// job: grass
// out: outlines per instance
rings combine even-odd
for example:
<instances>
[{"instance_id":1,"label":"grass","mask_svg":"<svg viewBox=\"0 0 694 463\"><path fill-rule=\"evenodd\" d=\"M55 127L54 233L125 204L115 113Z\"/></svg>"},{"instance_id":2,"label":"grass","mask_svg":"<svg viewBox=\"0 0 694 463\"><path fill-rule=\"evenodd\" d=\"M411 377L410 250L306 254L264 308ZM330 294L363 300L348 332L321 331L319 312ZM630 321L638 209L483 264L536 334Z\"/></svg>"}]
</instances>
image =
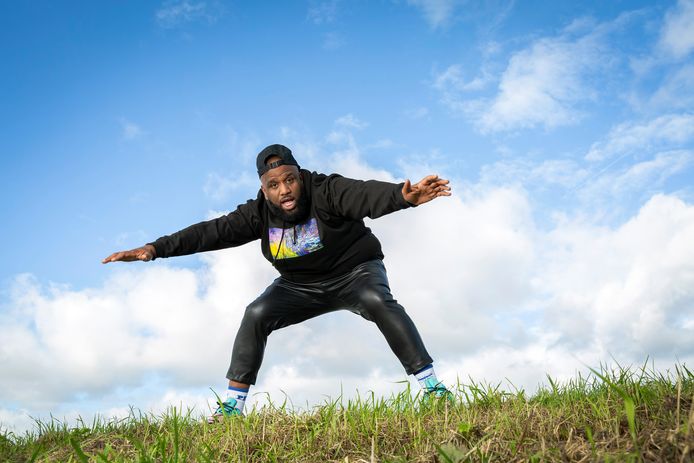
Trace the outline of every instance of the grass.
<instances>
[{"instance_id":1,"label":"grass","mask_svg":"<svg viewBox=\"0 0 694 463\"><path fill-rule=\"evenodd\" d=\"M113 462L129 461L150 462L211 462L215 461L266 462L441 462L638 461L694 462L694 374L684 365L678 365L673 372L659 373L644 367L600 368L561 384L548 377L548 385L529 397L524 390L502 391L500 384L468 383L455 386L455 402L424 403L407 390L387 399L370 395L347 401L335 400L305 412L295 412L283 405L267 405L251 412L244 418L233 417L215 425L204 424L200 416L173 408L158 416L131 411L131 417L119 421L97 420L71 427L57 421L37 422L37 430L23 435L0 433L0 461Z\"/></svg>"}]
</instances>

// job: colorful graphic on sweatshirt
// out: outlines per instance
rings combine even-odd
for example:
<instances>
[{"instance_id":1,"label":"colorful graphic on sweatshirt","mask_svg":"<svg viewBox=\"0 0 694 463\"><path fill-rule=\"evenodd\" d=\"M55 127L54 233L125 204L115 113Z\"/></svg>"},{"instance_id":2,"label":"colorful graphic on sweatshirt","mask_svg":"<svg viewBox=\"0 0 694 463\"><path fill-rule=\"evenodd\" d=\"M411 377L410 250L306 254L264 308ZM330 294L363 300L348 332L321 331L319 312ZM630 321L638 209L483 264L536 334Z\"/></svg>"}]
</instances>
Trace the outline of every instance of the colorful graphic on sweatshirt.
<instances>
[{"instance_id":1,"label":"colorful graphic on sweatshirt","mask_svg":"<svg viewBox=\"0 0 694 463\"><path fill-rule=\"evenodd\" d=\"M323 245L320 239L316 218L312 218L306 222L283 230L282 228L269 228L269 247L271 255L277 259L293 258L309 254L322 248Z\"/></svg>"}]
</instances>

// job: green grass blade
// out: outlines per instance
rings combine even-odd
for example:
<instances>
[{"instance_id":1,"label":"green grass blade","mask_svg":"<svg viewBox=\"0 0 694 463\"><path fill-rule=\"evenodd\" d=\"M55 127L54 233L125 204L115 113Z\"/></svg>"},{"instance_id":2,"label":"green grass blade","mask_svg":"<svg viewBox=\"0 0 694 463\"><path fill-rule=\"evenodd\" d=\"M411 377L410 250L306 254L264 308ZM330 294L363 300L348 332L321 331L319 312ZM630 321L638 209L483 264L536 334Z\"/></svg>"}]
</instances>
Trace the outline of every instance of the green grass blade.
<instances>
[{"instance_id":1,"label":"green grass blade","mask_svg":"<svg viewBox=\"0 0 694 463\"><path fill-rule=\"evenodd\" d=\"M72 447L74 450L77 458L80 463L89 463L89 459L85 453L83 451L80 445L73 437L69 437L69 442Z\"/></svg>"},{"instance_id":2,"label":"green grass blade","mask_svg":"<svg viewBox=\"0 0 694 463\"><path fill-rule=\"evenodd\" d=\"M436 443L434 443L435 448L436 448L439 455L448 463L455 463L451 457L445 452L441 446Z\"/></svg>"}]
</instances>

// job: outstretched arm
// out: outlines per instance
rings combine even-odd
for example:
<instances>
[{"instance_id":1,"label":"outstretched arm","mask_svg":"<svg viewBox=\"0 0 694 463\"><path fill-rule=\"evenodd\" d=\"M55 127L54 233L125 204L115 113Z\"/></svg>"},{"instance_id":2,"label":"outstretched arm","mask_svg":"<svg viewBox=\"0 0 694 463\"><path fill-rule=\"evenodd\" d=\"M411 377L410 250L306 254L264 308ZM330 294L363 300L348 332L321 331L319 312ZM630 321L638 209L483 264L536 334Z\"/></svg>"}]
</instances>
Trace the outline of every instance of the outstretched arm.
<instances>
[{"instance_id":1,"label":"outstretched arm","mask_svg":"<svg viewBox=\"0 0 694 463\"><path fill-rule=\"evenodd\" d=\"M449 185L448 187L449 180L440 178L436 175L429 175L415 184L413 186L408 178L405 182L402 189L402 195L407 202L415 206L426 203L439 196L451 196Z\"/></svg>"},{"instance_id":2,"label":"outstretched arm","mask_svg":"<svg viewBox=\"0 0 694 463\"><path fill-rule=\"evenodd\" d=\"M150 261L156 257L156 251L153 245L148 244L141 247L126 251L122 251L114 253L102 260L103 264L120 261L126 262L137 261Z\"/></svg>"},{"instance_id":3,"label":"outstretched arm","mask_svg":"<svg viewBox=\"0 0 694 463\"><path fill-rule=\"evenodd\" d=\"M318 194L323 194L332 211L342 216L354 219L362 219L366 217L374 219L399 210L425 203L438 196L450 196L450 187L447 186L448 180L440 178L436 175L431 175L412 185L409 180L398 184L374 180L365 181L346 178L336 174L332 174L324 179Z\"/></svg>"},{"instance_id":4,"label":"outstretched arm","mask_svg":"<svg viewBox=\"0 0 694 463\"><path fill-rule=\"evenodd\" d=\"M226 215L217 218L192 225L170 235L161 237L153 242L132 250L117 252L102 260L102 263L121 261L127 262L136 261L148 261L157 258L162 258L185 255L201 252L216 250L242 245L261 237L262 225L260 214L258 210L258 200L250 200L246 203L238 206L236 210Z\"/></svg>"}]
</instances>

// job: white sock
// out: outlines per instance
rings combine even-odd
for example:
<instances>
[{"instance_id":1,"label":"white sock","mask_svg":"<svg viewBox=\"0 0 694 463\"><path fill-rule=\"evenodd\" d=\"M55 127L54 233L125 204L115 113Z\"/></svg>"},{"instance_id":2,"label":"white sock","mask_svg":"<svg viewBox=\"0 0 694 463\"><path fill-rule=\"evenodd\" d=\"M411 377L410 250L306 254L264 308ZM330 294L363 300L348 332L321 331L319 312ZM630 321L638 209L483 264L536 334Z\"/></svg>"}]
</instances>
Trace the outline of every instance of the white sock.
<instances>
[{"instance_id":1,"label":"white sock","mask_svg":"<svg viewBox=\"0 0 694 463\"><path fill-rule=\"evenodd\" d=\"M235 407L241 412L243 412L246 400L250 388L243 389L229 386L227 390L227 394L226 397L225 402L231 399L235 399L236 403Z\"/></svg>"},{"instance_id":2,"label":"white sock","mask_svg":"<svg viewBox=\"0 0 694 463\"><path fill-rule=\"evenodd\" d=\"M428 389L427 383L432 384L438 384L439 382L434 371L433 365L429 364L417 372L414 375L423 389Z\"/></svg>"}]
</instances>

